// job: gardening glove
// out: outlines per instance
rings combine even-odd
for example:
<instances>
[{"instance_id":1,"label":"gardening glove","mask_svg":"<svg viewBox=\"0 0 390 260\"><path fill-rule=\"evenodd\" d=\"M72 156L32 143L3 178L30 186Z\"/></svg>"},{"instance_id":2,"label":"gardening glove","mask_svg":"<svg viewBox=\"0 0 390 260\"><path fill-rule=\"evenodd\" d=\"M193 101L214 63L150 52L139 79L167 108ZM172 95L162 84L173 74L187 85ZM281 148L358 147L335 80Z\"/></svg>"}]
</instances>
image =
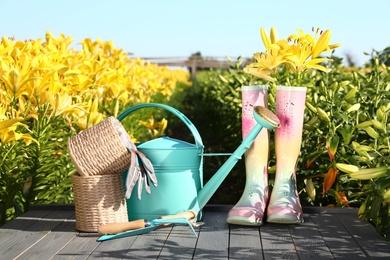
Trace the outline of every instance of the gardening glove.
<instances>
[{"instance_id":1,"label":"gardening glove","mask_svg":"<svg viewBox=\"0 0 390 260\"><path fill-rule=\"evenodd\" d=\"M149 188L149 181L151 181L154 186L157 186L157 180L152 163L150 161L144 154L137 150L136 152L137 154L138 163L141 168L141 171L146 174L147 185Z\"/></svg>"},{"instance_id":2,"label":"gardening glove","mask_svg":"<svg viewBox=\"0 0 390 260\"><path fill-rule=\"evenodd\" d=\"M127 177L126 182L126 197L128 200L131 196L132 191L137 181L138 181L138 199L141 200L142 188L143 184L145 187L145 191L149 194L151 193L150 182L157 188L157 179L154 172L154 169L149 159L142 153L137 150L134 145L134 149L127 149L131 155L131 163L129 168Z\"/></svg>"},{"instance_id":3,"label":"gardening glove","mask_svg":"<svg viewBox=\"0 0 390 260\"><path fill-rule=\"evenodd\" d=\"M148 180L147 176L144 171L141 170L141 172L140 176L138 180L138 199L141 200L142 188L143 184L145 183L145 190L149 195L151 191L148 183L147 185Z\"/></svg>"},{"instance_id":4,"label":"gardening glove","mask_svg":"<svg viewBox=\"0 0 390 260\"><path fill-rule=\"evenodd\" d=\"M125 195L126 199L129 199L131 196L132 191L136 183L140 176L141 172L138 166L137 165L137 158L136 153L132 150L128 149L129 152L131 156L131 161L127 175L126 182L126 191Z\"/></svg>"},{"instance_id":5,"label":"gardening glove","mask_svg":"<svg viewBox=\"0 0 390 260\"><path fill-rule=\"evenodd\" d=\"M137 148L131 140L131 139L118 120L114 120L114 126L123 144L126 148L129 153L130 153L131 161L126 180L126 191L125 196L128 200L131 196L132 191L138 180L138 199L141 199L142 190L142 186L144 183L146 192L150 195L151 189L150 190L149 179L155 187L157 185L157 181L152 164L148 158L144 154L137 150Z\"/></svg>"}]
</instances>

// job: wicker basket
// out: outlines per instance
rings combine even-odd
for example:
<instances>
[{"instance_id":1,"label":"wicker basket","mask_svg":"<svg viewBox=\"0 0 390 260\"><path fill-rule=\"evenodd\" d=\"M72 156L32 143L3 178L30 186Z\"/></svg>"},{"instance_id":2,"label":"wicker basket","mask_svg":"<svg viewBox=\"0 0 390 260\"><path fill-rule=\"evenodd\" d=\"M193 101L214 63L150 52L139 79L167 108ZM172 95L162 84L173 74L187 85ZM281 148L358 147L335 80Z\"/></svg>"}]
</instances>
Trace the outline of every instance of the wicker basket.
<instances>
[{"instance_id":1,"label":"wicker basket","mask_svg":"<svg viewBox=\"0 0 390 260\"><path fill-rule=\"evenodd\" d=\"M126 140L130 140L125 130L119 121L115 118L111 116L94 126L89 128L77 135L68 139L68 150L71 158L78 172L82 176L88 176L110 174L118 174L129 168L131 157L125 146L126 144Z\"/></svg>"},{"instance_id":2,"label":"wicker basket","mask_svg":"<svg viewBox=\"0 0 390 260\"><path fill-rule=\"evenodd\" d=\"M122 178L122 174L109 175L81 176L75 173L72 177L74 192L74 196L76 216L76 229L85 232L97 232L100 225L111 223L128 222L128 216Z\"/></svg>"}]
</instances>

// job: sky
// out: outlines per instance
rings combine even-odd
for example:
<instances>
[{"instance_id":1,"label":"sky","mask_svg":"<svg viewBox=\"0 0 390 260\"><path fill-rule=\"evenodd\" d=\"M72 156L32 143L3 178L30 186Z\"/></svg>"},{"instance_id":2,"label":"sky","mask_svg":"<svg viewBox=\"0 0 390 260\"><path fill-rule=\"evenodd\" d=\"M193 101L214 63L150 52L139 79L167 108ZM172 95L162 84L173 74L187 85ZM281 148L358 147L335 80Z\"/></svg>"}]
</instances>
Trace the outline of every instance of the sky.
<instances>
[{"instance_id":1,"label":"sky","mask_svg":"<svg viewBox=\"0 0 390 260\"><path fill-rule=\"evenodd\" d=\"M0 0L0 34L20 40L44 38L46 31L50 30L55 37L62 33L73 38L77 44L87 37L95 40L99 38L104 41L112 40L115 47L133 53L133 57L187 57L197 52L208 57L252 57L253 53L265 50L259 34L261 26L268 30L275 26L280 38L286 38L298 28L307 33L311 32L312 27L331 30L332 34L331 43L339 43L343 46L336 49L335 55L344 58L348 53L357 65L362 66L370 57L363 52L371 53L373 49L380 51L390 45L390 0L380 0L359 1L353 0L329 0L325 1L303 0L281 0L275 1L253 0L105 0L65 0L61 1L45 0Z\"/></svg>"}]
</instances>

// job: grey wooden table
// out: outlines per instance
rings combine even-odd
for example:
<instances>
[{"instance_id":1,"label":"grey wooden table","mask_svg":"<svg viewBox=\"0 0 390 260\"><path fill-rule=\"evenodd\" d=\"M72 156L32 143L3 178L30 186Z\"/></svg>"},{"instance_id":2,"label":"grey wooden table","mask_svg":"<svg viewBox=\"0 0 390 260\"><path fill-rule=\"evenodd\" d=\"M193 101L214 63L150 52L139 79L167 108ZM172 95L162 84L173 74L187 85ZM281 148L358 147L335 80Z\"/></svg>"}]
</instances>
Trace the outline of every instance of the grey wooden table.
<instances>
[{"instance_id":1,"label":"grey wooden table","mask_svg":"<svg viewBox=\"0 0 390 260\"><path fill-rule=\"evenodd\" d=\"M304 208L304 217L305 223L298 225L266 224L260 227L253 227L230 225L226 223L227 212L232 206L224 205L207 205L204 210L204 225L197 228L198 238L196 238L188 226L171 226L157 229L148 234L100 242L96 241L98 237L94 234L77 232L75 228L75 211L72 205L51 206L47 205L34 206L29 212L0 227L0 259L103 259L282 259L390 259L390 243L378 234L372 225L357 218L357 209L323 208Z\"/></svg>"}]
</instances>

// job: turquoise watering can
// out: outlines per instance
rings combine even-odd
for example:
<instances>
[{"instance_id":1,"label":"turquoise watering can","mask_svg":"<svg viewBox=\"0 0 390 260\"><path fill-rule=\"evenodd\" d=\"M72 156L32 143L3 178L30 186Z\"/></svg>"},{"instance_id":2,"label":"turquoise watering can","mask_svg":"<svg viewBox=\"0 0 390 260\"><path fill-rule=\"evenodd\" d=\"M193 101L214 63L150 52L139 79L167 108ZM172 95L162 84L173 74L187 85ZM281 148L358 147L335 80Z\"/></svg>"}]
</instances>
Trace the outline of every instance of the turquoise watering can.
<instances>
[{"instance_id":1,"label":"turquoise watering can","mask_svg":"<svg viewBox=\"0 0 390 260\"><path fill-rule=\"evenodd\" d=\"M274 129L280 126L279 119L267 108L258 106L254 108L254 117L257 123L241 144L204 186L203 181L203 165L204 147L202 140L198 131L189 119L182 113L176 109L165 104L151 103L144 103L132 107L126 110L117 117L120 122L128 115L139 109L152 107L165 109L178 117L190 130L194 138L194 144L168 137L162 137L143 143L137 144L137 149L141 152L149 159L153 166L158 182L158 187L151 186L151 193L149 194L142 190L141 200L138 199L135 188L132 192L132 194L127 201L127 208L129 220L144 219L155 219L164 215L170 215L190 210L194 210L200 216L201 211L238 161L250 146L263 127L270 129Z\"/></svg>"}]
</instances>

